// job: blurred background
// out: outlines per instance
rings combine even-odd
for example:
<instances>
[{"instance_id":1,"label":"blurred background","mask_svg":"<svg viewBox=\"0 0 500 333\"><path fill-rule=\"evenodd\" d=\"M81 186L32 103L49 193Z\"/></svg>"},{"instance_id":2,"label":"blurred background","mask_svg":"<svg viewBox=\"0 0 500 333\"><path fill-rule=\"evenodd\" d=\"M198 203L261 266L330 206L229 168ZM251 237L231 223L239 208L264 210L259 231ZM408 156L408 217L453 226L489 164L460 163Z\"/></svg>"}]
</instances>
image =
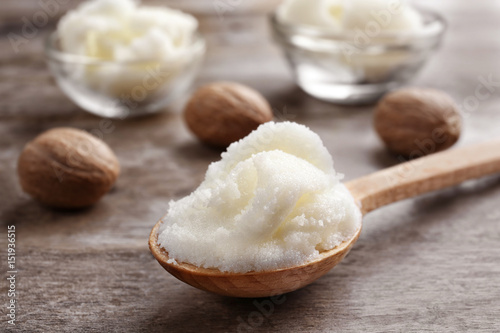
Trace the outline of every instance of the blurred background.
<instances>
[{"instance_id":1,"label":"blurred background","mask_svg":"<svg viewBox=\"0 0 500 333\"><path fill-rule=\"evenodd\" d=\"M76 127L91 132L101 130L103 118L86 113L66 97L56 84L47 67L43 52L44 41L66 11L78 5L76 0L56 0L58 10L46 20L41 15L39 27L28 33L17 51L7 36L22 33L24 24L45 9L41 0L1 0L0 7L0 207L1 228L14 223L18 232L19 256L19 331L31 332L68 331L217 332L254 331L324 332L399 331L405 332L436 331L498 331L500 239L499 178L491 178L393 205L368 217L361 238L345 262L316 283L305 289L288 295L286 302L273 308L272 314L264 316L253 300L229 299L204 293L181 283L162 270L147 250L147 237L154 224L166 212L169 201L190 194L203 179L207 166L220 158L221 151L201 144L186 128L181 113L189 94L178 99L163 113L145 117L113 120L109 131L101 137L115 151L123 170L114 189L97 205L82 211L72 212L49 209L36 203L21 190L16 175L17 159L24 145L45 130L60 126ZM268 99L277 120L289 120L305 124L318 133L333 156L336 169L352 179L401 162L387 152L371 126L374 105L341 106L320 101L309 96L297 87L285 59L271 37L267 16L281 1L219 0L173 0L169 1L142 1L147 4L166 5L191 13L199 19L201 32L207 41L206 57L190 92L203 84L217 80L237 81L256 89ZM460 146L488 140L500 136L500 1L423 0L413 2L438 12L448 21L448 29L440 48L410 85L440 89L448 93L465 112ZM485 80L491 83L489 97L467 105Z\"/></svg>"}]
</instances>

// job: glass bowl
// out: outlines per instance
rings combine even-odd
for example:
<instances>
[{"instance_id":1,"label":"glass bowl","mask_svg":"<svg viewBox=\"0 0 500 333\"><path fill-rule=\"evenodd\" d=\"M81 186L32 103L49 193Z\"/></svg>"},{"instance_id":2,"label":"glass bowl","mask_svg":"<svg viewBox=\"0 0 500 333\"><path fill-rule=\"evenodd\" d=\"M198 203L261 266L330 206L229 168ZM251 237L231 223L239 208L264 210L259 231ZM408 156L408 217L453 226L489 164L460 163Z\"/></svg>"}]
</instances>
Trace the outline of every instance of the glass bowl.
<instances>
[{"instance_id":1,"label":"glass bowl","mask_svg":"<svg viewBox=\"0 0 500 333\"><path fill-rule=\"evenodd\" d=\"M402 85L412 79L438 47L446 28L446 23L440 15L426 10L417 9L423 19L423 28L417 32L386 32L374 29L377 21L370 22L364 29L342 32L334 31L323 28L304 25L283 23L278 20L276 11L270 18L274 38L283 50L293 70L296 82L305 92L321 100L341 104L364 104L374 102L388 91Z\"/></svg>"},{"instance_id":2,"label":"glass bowl","mask_svg":"<svg viewBox=\"0 0 500 333\"><path fill-rule=\"evenodd\" d=\"M182 57L178 57L174 60L159 60L122 62L112 61L61 52L59 37L55 31L49 37L46 43L45 52L49 68L59 86L68 97L79 106L85 110L96 115L109 118L122 118L159 112L187 91L195 78L205 53L205 42L202 36L197 34L190 46Z\"/></svg>"}]
</instances>

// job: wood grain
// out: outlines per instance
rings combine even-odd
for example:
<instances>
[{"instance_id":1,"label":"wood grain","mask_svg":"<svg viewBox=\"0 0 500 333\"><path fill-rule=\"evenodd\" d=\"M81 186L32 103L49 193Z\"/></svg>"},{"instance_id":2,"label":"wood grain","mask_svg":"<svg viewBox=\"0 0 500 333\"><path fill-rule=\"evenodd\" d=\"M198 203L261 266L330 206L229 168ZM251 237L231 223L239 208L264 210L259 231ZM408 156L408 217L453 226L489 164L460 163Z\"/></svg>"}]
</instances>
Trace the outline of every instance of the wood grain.
<instances>
[{"instance_id":1,"label":"wood grain","mask_svg":"<svg viewBox=\"0 0 500 333\"><path fill-rule=\"evenodd\" d=\"M54 26L56 17L15 54L6 36L10 32L20 33L23 16L31 16L39 9L38 0L1 0L0 9L0 252L5 253L7 225L16 225L18 257L18 322L13 332L255 332L500 332L500 246L500 178L494 176L391 205L367 215L359 240L341 264L308 287L280 297L278 303L271 299L242 299L222 297L193 288L179 281L164 270L149 252L147 241L152 227L167 211L169 200L184 197L199 185L210 162L220 159L220 152L201 145L190 135L178 113L186 100L182 98L164 114L144 118L113 121L113 130L103 134L103 139L115 152L123 169L116 187L95 206L78 212L51 210L40 206L22 192L16 177L16 161L24 145L43 131L56 126L68 126L94 131L102 129L102 119L85 113L66 98L55 84L47 69L42 52L44 39ZM212 1L202 4L209 10L199 16L202 31L208 41L208 53L195 87L214 80L233 80L252 86L267 97L278 118L304 123L318 133L333 156L336 170L346 174L346 181L401 163L399 159L388 154L372 129L372 107L342 107L326 104L309 97L296 88L285 61L269 36L266 18L260 15L218 15L211 11ZM416 86L444 89L462 106L469 96L474 96L480 77L500 82L500 51L498 2L492 1L444 0L440 1L421 0L419 5L440 11L449 22L449 29L440 50L412 84ZM500 90L494 86L490 96L465 110L464 131L458 147L497 138L500 121ZM4 323L7 286L4 274L0 286L0 332L8 331ZM5 272L6 262L1 258L0 269Z\"/></svg>"},{"instance_id":2,"label":"wood grain","mask_svg":"<svg viewBox=\"0 0 500 333\"><path fill-rule=\"evenodd\" d=\"M350 181L346 185L354 197L360 204L363 214L394 202L459 184L465 181L490 175L500 172L500 139L443 152L417 159Z\"/></svg>"}]
</instances>

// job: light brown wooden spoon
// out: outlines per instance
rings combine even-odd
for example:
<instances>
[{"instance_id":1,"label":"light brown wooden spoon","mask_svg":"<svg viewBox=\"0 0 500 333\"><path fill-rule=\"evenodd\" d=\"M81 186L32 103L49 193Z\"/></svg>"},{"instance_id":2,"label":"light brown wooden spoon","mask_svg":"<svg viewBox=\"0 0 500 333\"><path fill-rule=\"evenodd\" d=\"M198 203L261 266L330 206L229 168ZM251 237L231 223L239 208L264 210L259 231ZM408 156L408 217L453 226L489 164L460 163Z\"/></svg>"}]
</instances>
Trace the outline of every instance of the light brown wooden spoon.
<instances>
[{"instance_id":1,"label":"light brown wooden spoon","mask_svg":"<svg viewBox=\"0 0 500 333\"><path fill-rule=\"evenodd\" d=\"M500 139L492 142L442 152L398 165L346 183L346 185L359 205L363 215L375 209L394 202L451 186L456 185L468 180L485 176L500 172ZM223 295L238 297L263 297L281 294L304 287L325 274L342 260L357 240L361 231L361 227L350 240L331 250L321 253L318 259L299 266L282 268L277 270L243 273L234 273L222 272L216 269L209 269L197 267L187 263L173 264L168 263L168 253L158 245L158 229L162 221L160 220L153 228L149 238L149 246L153 255L166 270L180 280L197 288Z\"/></svg>"}]
</instances>

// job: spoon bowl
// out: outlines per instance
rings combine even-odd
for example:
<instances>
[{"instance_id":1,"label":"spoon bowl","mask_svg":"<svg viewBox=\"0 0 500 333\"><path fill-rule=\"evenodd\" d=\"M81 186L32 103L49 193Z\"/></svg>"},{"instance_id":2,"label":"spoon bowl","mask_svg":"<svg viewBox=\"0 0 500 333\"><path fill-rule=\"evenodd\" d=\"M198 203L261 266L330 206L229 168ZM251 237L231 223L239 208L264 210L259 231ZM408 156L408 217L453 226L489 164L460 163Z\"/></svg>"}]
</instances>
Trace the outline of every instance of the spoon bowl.
<instances>
[{"instance_id":1,"label":"spoon bowl","mask_svg":"<svg viewBox=\"0 0 500 333\"><path fill-rule=\"evenodd\" d=\"M345 257L359 237L362 228L359 228L351 239L330 250L322 252L318 258L305 264L276 270L240 273L223 272L217 269L197 267L188 263L170 263L168 253L158 245L158 231L162 221L160 220L151 231L149 239L149 247L153 255L165 270L178 279L196 288L225 296L255 298L278 295L293 291L308 285L328 272Z\"/></svg>"},{"instance_id":2,"label":"spoon bowl","mask_svg":"<svg viewBox=\"0 0 500 333\"><path fill-rule=\"evenodd\" d=\"M442 152L398 165L349 182L346 185L364 215L373 210L397 201L462 183L467 180L482 177L500 172L500 140ZM158 232L162 219L152 229L149 239L149 247L154 257L167 271L180 280L197 288L222 295L237 297L266 297L286 293L304 287L324 275L344 258L360 236L361 226L351 239L330 250L320 253L319 257L302 265L267 271L240 273L223 272L217 269L203 268L186 263L170 263L168 254L158 243Z\"/></svg>"}]
</instances>

